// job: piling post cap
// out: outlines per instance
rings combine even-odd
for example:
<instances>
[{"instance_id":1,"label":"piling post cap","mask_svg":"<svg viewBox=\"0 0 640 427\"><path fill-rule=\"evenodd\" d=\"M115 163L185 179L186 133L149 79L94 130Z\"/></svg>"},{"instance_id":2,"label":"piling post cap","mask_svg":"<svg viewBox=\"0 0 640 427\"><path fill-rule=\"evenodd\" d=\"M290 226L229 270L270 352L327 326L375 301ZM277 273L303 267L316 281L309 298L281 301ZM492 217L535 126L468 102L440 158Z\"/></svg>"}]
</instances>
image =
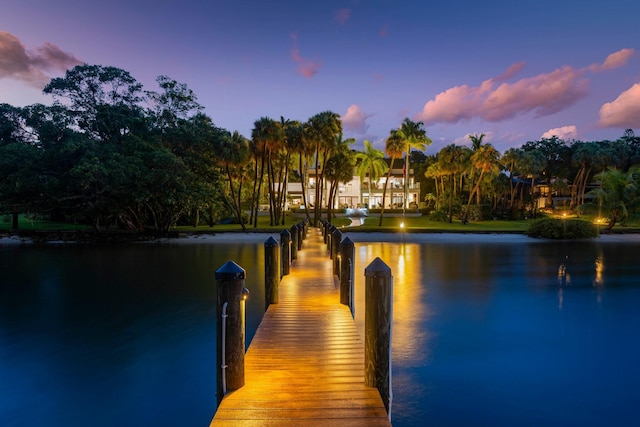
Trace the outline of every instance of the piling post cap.
<instances>
[{"instance_id":1,"label":"piling post cap","mask_svg":"<svg viewBox=\"0 0 640 427\"><path fill-rule=\"evenodd\" d=\"M285 238L285 236L288 240L290 238L291 234L288 229L285 229L280 232L281 238Z\"/></svg>"},{"instance_id":2,"label":"piling post cap","mask_svg":"<svg viewBox=\"0 0 640 427\"><path fill-rule=\"evenodd\" d=\"M391 269L377 256L365 269L365 277L387 276L391 276Z\"/></svg>"},{"instance_id":3,"label":"piling post cap","mask_svg":"<svg viewBox=\"0 0 640 427\"><path fill-rule=\"evenodd\" d=\"M332 232L332 235L341 235L342 233L339 229L335 228Z\"/></svg>"},{"instance_id":4,"label":"piling post cap","mask_svg":"<svg viewBox=\"0 0 640 427\"><path fill-rule=\"evenodd\" d=\"M348 236L344 238L340 244L342 246L354 246L354 243Z\"/></svg>"},{"instance_id":5,"label":"piling post cap","mask_svg":"<svg viewBox=\"0 0 640 427\"><path fill-rule=\"evenodd\" d=\"M215 272L215 278L218 279L232 279L230 280L245 279L245 270L233 261L228 261Z\"/></svg>"},{"instance_id":6,"label":"piling post cap","mask_svg":"<svg viewBox=\"0 0 640 427\"><path fill-rule=\"evenodd\" d=\"M278 246L278 242L271 236L264 242L264 246L267 247L271 247Z\"/></svg>"}]
</instances>

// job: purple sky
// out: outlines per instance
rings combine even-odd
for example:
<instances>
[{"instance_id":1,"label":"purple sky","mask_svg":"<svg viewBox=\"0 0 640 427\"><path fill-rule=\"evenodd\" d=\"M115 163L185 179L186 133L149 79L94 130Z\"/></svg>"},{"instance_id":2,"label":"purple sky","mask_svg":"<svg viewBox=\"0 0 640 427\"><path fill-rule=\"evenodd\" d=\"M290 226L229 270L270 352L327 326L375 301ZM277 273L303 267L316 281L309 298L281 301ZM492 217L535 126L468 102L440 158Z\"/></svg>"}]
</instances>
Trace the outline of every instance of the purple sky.
<instances>
[{"instance_id":1,"label":"purple sky","mask_svg":"<svg viewBox=\"0 0 640 427\"><path fill-rule=\"evenodd\" d=\"M619 138L628 127L640 135L640 2L632 0L589 2L582 0L540 0L533 2L467 0L444 2L414 0L288 1L242 0L222 1L112 0L106 3L82 0L5 0L0 11L0 101L19 106L40 102L48 104L52 101L40 93L44 83L80 62L116 66L130 72L148 90L156 90L155 77L164 74L192 88L216 125L249 137L254 121L264 116L302 120L328 109L342 115L345 137L356 137L359 149L367 138L378 148L384 148L384 138L407 117L423 121L433 145L426 150L430 155L449 143L468 144L467 134L482 133L500 151L554 134L565 139L598 140Z\"/></svg>"}]
</instances>

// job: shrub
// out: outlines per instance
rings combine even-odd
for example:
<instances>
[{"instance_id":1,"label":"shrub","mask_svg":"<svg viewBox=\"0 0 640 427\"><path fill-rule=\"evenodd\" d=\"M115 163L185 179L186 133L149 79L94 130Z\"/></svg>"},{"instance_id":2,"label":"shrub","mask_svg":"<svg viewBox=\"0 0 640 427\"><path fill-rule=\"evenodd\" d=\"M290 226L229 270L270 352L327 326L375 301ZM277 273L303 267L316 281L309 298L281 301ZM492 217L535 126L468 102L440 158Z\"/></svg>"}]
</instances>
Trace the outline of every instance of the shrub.
<instances>
[{"instance_id":1,"label":"shrub","mask_svg":"<svg viewBox=\"0 0 640 427\"><path fill-rule=\"evenodd\" d=\"M598 231L595 225L590 222L577 219L569 219L543 218L532 222L529 227L527 234L532 237L539 237L553 239L579 239L594 238L598 236Z\"/></svg>"},{"instance_id":2,"label":"shrub","mask_svg":"<svg viewBox=\"0 0 640 427\"><path fill-rule=\"evenodd\" d=\"M493 206L486 204L480 205L472 205L469 207L469 211L467 219L471 221L483 221L488 220L492 218L491 211Z\"/></svg>"}]
</instances>

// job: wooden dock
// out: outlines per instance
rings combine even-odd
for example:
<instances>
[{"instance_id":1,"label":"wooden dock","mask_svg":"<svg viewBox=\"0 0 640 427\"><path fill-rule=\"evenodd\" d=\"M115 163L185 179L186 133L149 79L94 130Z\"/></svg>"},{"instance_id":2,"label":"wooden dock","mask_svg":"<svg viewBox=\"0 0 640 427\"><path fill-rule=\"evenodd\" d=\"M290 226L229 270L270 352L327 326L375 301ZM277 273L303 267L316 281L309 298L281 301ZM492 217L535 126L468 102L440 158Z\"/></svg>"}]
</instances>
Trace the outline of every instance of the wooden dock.
<instances>
[{"instance_id":1,"label":"wooden dock","mask_svg":"<svg viewBox=\"0 0 640 427\"><path fill-rule=\"evenodd\" d=\"M210 426L307 426L391 426L378 390L364 385L364 345L348 308L339 303L339 287L333 276L332 265L319 229L310 228L306 239L293 264L289 275L284 276L279 286L280 303L269 306L245 356L245 386L227 394L215 414Z\"/></svg>"}]
</instances>

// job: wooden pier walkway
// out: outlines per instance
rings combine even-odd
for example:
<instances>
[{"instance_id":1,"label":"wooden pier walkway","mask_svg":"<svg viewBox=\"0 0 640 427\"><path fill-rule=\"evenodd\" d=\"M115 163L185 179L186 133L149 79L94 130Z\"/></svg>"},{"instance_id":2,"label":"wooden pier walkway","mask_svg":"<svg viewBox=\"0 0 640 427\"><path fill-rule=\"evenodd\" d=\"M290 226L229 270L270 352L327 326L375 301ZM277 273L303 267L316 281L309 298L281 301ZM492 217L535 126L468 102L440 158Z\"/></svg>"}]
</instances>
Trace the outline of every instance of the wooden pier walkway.
<instances>
[{"instance_id":1,"label":"wooden pier walkway","mask_svg":"<svg viewBox=\"0 0 640 427\"><path fill-rule=\"evenodd\" d=\"M284 276L279 286L280 303L269 306L245 356L245 385L238 390L228 393L217 410L211 423L211 427L238 426L332 426L391 426L378 390L364 385L364 345L348 308L339 303L339 287L333 276L332 265L319 229L309 228L307 237L293 264L289 275Z\"/></svg>"}]
</instances>

